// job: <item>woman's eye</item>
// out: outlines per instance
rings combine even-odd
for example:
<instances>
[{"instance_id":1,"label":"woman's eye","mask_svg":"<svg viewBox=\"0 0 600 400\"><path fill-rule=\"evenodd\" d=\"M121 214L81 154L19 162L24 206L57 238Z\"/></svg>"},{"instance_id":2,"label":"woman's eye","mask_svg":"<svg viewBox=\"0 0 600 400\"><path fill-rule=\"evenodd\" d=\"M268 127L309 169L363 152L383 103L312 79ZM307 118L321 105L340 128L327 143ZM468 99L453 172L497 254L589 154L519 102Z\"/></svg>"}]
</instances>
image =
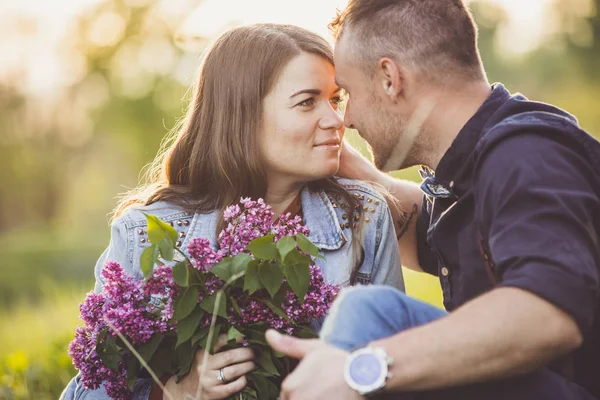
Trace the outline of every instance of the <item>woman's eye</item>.
<instances>
[{"instance_id":1,"label":"woman's eye","mask_svg":"<svg viewBox=\"0 0 600 400\"><path fill-rule=\"evenodd\" d=\"M298 103L298 106L305 108L309 108L313 106L314 106L315 100L314 98L310 98Z\"/></svg>"}]
</instances>

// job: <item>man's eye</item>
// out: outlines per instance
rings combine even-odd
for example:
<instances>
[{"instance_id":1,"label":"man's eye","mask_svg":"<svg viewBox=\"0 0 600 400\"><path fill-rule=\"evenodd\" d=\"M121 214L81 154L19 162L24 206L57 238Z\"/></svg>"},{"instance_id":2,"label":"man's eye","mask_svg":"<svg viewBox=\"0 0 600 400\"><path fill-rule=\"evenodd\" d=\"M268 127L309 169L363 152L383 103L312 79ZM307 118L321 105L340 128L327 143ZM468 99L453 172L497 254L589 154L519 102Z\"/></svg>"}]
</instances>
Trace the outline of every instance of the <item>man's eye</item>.
<instances>
[{"instance_id":1,"label":"man's eye","mask_svg":"<svg viewBox=\"0 0 600 400\"><path fill-rule=\"evenodd\" d=\"M298 103L298 106L302 107L307 108L314 106L315 100L314 98L310 98Z\"/></svg>"},{"instance_id":2,"label":"man's eye","mask_svg":"<svg viewBox=\"0 0 600 400\"><path fill-rule=\"evenodd\" d=\"M342 103L343 103L345 99L340 96L339 96L331 99L331 103L336 106L338 106Z\"/></svg>"}]
</instances>

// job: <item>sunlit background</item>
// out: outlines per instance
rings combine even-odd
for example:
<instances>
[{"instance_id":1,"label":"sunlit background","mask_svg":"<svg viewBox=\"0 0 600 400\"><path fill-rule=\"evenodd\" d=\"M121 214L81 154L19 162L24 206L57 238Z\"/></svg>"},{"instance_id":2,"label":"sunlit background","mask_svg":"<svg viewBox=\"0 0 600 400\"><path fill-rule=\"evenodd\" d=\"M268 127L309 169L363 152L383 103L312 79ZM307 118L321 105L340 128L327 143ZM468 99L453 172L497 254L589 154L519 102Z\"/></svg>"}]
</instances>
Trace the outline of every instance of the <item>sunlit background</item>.
<instances>
[{"instance_id":1,"label":"sunlit background","mask_svg":"<svg viewBox=\"0 0 600 400\"><path fill-rule=\"evenodd\" d=\"M344 0L165 0L159 1L137 0L0 0L0 260L0 399L55 399L74 371L65 350L77 322L78 304L93 284L93 266L109 239L108 217L118 194L136 185L141 167L153 159L161 139L183 114L202 50L220 33L233 26L257 22L295 23L329 37L326 26L337 8L344 7ZM598 104L600 89L600 0L482 0L469 2L480 28L480 46L490 81L503 81L510 90L521 92L533 99L553 103L577 115L582 126L593 134L600 134ZM437 280L407 273L408 292L439 306L441 297ZM413 170L398 175L416 180ZM351 133L353 143L363 148L359 138Z\"/></svg>"}]
</instances>

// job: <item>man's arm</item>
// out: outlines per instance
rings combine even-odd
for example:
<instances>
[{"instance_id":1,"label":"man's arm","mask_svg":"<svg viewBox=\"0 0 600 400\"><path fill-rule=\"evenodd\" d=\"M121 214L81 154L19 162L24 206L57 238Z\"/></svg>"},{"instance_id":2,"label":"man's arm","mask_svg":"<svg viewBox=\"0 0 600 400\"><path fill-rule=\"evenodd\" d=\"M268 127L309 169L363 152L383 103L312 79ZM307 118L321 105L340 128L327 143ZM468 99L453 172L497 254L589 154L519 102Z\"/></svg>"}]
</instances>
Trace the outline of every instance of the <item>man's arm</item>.
<instances>
[{"instance_id":1,"label":"man's arm","mask_svg":"<svg viewBox=\"0 0 600 400\"><path fill-rule=\"evenodd\" d=\"M402 332L391 337L371 343L371 345L384 348L392 358L391 376L386 386L388 391L424 390L453 386L522 374L530 372L575 349L582 344L582 336L573 318L547 301L529 292L515 288L498 288L468 303L446 317L428 324Z\"/></svg>"},{"instance_id":2,"label":"man's arm","mask_svg":"<svg viewBox=\"0 0 600 400\"><path fill-rule=\"evenodd\" d=\"M421 206L423 195L418 185L409 181L394 178L387 174L378 170L372 163L346 142L343 146L341 154L339 175L344 177L374 182L385 188L393 197L392 201L388 201L394 224L403 265L409 268L422 272L418 259L417 246L416 224Z\"/></svg>"},{"instance_id":3,"label":"man's arm","mask_svg":"<svg viewBox=\"0 0 600 400\"><path fill-rule=\"evenodd\" d=\"M526 291L515 288L498 288L472 301L442 319L411 329L372 343L369 345L384 348L393 360L388 381L385 390L389 392L419 391L459 385L527 373L580 346L582 338L576 323L570 316L550 303ZM362 398L346 384L343 374L347 353L321 341L299 339L269 331L266 336L269 343L276 350L303 361L283 382L281 399L312 399L345 400Z\"/></svg>"}]
</instances>

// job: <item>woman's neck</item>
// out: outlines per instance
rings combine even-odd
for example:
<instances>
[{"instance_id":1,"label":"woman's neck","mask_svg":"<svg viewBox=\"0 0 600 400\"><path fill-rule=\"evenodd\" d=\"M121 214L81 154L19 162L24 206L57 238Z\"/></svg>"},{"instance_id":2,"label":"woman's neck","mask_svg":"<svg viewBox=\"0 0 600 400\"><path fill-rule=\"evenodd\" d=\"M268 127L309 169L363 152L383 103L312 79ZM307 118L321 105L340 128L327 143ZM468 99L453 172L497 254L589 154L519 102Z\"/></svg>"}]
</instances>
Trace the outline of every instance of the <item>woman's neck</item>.
<instances>
[{"instance_id":1,"label":"woman's neck","mask_svg":"<svg viewBox=\"0 0 600 400\"><path fill-rule=\"evenodd\" d=\"M265 198L265 202L270 205L276 217L282 214L292 203L298 196L304 185L303 183L289 183L279 182L276 184L269 184Z\"/></svg>"}]
</instances>

